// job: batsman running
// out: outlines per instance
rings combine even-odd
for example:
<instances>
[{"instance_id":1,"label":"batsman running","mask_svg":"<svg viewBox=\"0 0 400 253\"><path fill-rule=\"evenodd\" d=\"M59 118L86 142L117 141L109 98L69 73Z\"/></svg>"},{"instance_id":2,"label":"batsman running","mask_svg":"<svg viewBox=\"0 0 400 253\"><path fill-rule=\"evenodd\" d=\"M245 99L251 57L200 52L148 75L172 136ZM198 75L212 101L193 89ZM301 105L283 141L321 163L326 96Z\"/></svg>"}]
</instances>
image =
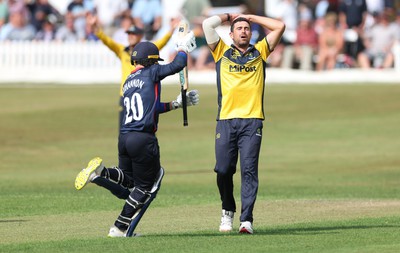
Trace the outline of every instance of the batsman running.
<instances>
[{"instance_id":1,"label":"batsman running","mask_svg":"<svg viewBox=\"0 0 400 253\"><path fill-rule=\"evenodd\" d=\"M155 134L158 128L159 109L161 92L161 80L182 70L187 65L187 54L196 48L194 35L192 31L175 42L178 53L171 63L159 66L158 61L164 61L160 58L158 48L152 42L140 42L133 49L131 56L131 63L135 67L122 86L123 116L121 122L118 143L118 150L119 166L112 168L104 168L101 158L95 158L90 161L87 168L83 169L76 178L75 186L79 191L89 182L102 181L102 186L107 187L107 183L113 187L107 188L115 195L126 200L121 212L110 229L108 235L110 237L123 237L135 235L134 230L147 208L155 197L160 187L165 170L161 167L158 141ZM189 99L192 105L198 104L199 99L198 95ZM177 103L181 103L178 98Z\"/></svg>"}]
</instances>

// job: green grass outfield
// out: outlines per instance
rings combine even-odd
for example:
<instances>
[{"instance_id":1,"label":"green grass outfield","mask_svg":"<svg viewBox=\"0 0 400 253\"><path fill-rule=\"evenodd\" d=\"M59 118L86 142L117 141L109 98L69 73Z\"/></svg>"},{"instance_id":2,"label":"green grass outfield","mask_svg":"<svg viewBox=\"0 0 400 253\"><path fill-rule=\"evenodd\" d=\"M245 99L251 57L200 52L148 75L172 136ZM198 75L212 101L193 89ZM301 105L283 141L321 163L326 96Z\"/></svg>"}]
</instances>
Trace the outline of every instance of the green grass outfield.
<instances>
[{"instance_id":1,"label":"green grass outfield","mask_svg":"<svg viewBox=\"0 0 400 253\"><path fill-rule=\"evenodd\" d=\"M115 198L105 190L91 184L79 192L74 189L74 177L94 156L101 156L107 165L117 165L117 117L118 85L63 85L1 84L0 92L0 252L212 252L400 252L400 85L373 84L363 85L268 85L265 98L267 118L265 122L259 169L260 187L255 209L255 235L240 235L236 232L239 224L239 212L235 216L234 233L219 234L220 204L213 170L214 162L214 134L216 110L216 90L214 86L195 86L200 91L201 101L199 106L189 108L189 127L182 127L182 114L180 110L160 116L158 135L161 149L161 160L166 172L160 192L137 228L142 237L130 238L106 238L108 230L118 215L124 202ZM164 87L162 97L165 102L175 98L180 89L177 85ZM235 192L240 207L240 177L237 173Z\"/></svg>"}]
</instances>

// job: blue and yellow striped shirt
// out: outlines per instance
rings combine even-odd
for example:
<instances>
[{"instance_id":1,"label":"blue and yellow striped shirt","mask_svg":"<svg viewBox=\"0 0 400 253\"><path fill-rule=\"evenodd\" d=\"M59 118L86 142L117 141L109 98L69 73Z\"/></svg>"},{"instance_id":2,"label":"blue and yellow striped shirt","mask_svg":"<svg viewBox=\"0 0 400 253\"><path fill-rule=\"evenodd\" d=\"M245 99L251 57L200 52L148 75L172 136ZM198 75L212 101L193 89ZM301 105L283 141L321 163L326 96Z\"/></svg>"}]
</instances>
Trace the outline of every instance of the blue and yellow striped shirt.
<instances>
[{"instance_id":1,"label":"blue and yellow striped shirt","mask_svg":"<svg viewBox=\"0 0 400 253\"><path fill-rule=\"evenodd\" d=\"M254 45L250 45L248 49L245 53L241 53L235 46L228 46L221 38L213 52L212 50L212 55L216 64L217 79L218 99L218 113L217 120L231 119L236 118L254 118L265 119L264 114L263 105L265 77L266 61L270 52L266 38L258 42Z\"/></svg>"}]
</instances>

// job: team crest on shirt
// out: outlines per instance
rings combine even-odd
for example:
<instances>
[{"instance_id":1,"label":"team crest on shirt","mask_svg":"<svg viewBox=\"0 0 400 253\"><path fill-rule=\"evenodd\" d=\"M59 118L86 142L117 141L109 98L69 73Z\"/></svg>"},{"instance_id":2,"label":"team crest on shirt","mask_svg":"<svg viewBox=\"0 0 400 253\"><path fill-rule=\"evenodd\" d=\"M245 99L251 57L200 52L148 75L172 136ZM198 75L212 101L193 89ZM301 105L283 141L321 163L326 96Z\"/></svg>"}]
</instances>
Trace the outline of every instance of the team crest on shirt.
<instances>
[{"instance_id":1,"label":"team crest on shirt","mask_svg":"<svg viewBox=\"0 0 400 253\"><path fill-rule=\"evenodd\" d=\"M248 60L252 60L256 58L255 57L253 53L251 51L248 55Z\"/></svg>"},{"instance_id":2,"label":"team crest on shirt","mask_svg":"<svg viewBox=\"0 0 400 253\"><path fill-rule=\"evenodd\" d=\"M231 58L236 60L237 58L241 56L240 53L236 50L232 50Z\"/></svg>"}]
</instances>

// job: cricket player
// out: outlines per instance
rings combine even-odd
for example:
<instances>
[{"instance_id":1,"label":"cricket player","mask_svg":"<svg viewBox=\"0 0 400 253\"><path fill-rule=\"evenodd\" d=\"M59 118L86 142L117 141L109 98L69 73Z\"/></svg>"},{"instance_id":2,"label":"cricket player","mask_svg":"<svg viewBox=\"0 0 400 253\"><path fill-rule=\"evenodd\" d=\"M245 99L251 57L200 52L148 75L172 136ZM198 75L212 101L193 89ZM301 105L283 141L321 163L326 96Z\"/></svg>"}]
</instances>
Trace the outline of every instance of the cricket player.
<instances>
[{"instance_id":1,"label":"cricket player","mask_svg":"<svg viewBox=\"0 0 400 253\"><path fill-rule=\"evenodd\" d=\"M119 93L120 93L120 114L119 118L121 121L123 117L122 112L123 103L122 98L122 87L127 77L131 72L133 68L131 64L131 54L133 49L137 44L143 40L144 30L134 25L129 28L126 32L128 36L129 45L123 45L116 42L111 38L105 34L99 26L97 17L93 15L89 14L87 21L92 27L95 34L102 42L105 45L120 59L121 63L121 81ZM154 42L153 42L157 47L160 50L166 45L171 38L174 31L178 25L180 20L177 18L171 20L170 29L162 38ZM161 113L169 111L175 109L170 101L166 103L162 103L159 108Z\"/></svg>"},{"instance_id":2,"label":"cricket player","mask_svg":"<svg viewBox=\"0 0 400 253\"><path fill-rule=\"evenodd\" d=\"M119 184L124 187L131 188L122 210L108 234L109 237L125 237L128 229L135 214L152 199L151 192L155 182L160 182L164 172L160 164L160 156L157 138L155 134L158 128L158 118L160 113L158 109L161 87L161 80L170 75L177 73L187 65L187 53L193 51L196 46L193 32L176 42L178 53L171 63L159 66L158 61L164 60L159 57L159 51L156 45L150 42L140 42L133 49L130 63L136 67L127 78L122 87L123 113L123 118L121 122L118 144L119 167L106 169L100 162L94 162L85 169L78 175L77 180L84 185L88 182L90 177L104 177Z\"/></svg>"},{"instance_id":3,"label":"cricket player","mask_svg":"<svg viewBox=\"0 0 400 253\"><path fill-rule=\"evenodd\" d=\"M123 86L128 75L129 76L134 68L131 63L131 56L133 49L143 38L144 31L136 26L132 26L126 31L128 35L129 45L125 46L114 41L102 31L98 23L97 17L89 14L87 21L92 27L97 37L121 60L121 80L122 80L119 91L120 95L120 100L119 125L123 124L124 113L123 109L124 105L123 96ZM102 167L102 158L96 157L89 162L87 168L83 169L80 174L76 177L75 184L76 189L80 190L86 185L86 181L97 184L97 185L105 188L117 197L125 200L130 194L129 187L130 189L129 182L123 179L121 181L110 181L108 177L93 177L87 178L94 168ZM161 114L162 113L168 112L182 107L182 98L180 93L174 101L164 103L160 101L160 97L157 98L157 112ZM154 43L159 50L164 47L172 35L174 30L180 22L176 19L171 22L171 30L162 38ZM197 90L192 90L187 92L186 97L188 107L189 106L199 104L199 95ZM116 167L111 169L120 169Z\"/></svg>"},{"instance_id":4,"label":"cricket player","mask_svg":"<svg viewBox=\"0 0 400 253\"><path fill-rule=\"evenodd\" d=\"M262 16L233 14L226 13L209 17L203 21L203 28L207 43L210 49L216 65L218 101L218 108L216 132L215 147L216 164L214 169L217 174L217 183L222 203L222 216L219 231L224 232L232 231L233 221L236 205L233 193L233 176L236 171L236 165L240 153L241 185L241 211L239 233L253 234L253 211L258 189L258 162L261 143L264 114L264 87L266 72L266 62L268 57L280 40L285 28L284 24L280 21ZM253 45L249 43L252 36L251 22L261 25L265 30L269 31L265 38ZM232 46L225 44L216 31L216 28L225 22L230 22L230 37L233 42Z\"/></svg>"}]
</instances>

